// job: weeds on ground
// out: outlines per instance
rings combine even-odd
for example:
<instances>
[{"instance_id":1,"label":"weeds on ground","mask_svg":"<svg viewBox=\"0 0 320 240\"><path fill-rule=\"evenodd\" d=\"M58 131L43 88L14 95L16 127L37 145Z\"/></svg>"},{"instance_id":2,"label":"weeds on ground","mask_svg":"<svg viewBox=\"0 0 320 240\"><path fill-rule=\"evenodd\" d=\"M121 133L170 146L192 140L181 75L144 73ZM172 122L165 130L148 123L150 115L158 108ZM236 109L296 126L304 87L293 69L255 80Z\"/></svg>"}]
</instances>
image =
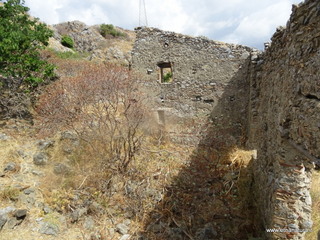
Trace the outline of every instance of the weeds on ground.
<instances>
[{"instance_id":1,"label":"weeds on ground","mask_svg":"<svg viewBox=\"0 0 320 240\"><path fill-rule=\"evenodd\" d=\"M14 187L8 186L7 186L2 190L0 192L0 199L4 201L6 200L7 201L17 201L20 193L20 189Z\"/></svg>"}]
</instances>

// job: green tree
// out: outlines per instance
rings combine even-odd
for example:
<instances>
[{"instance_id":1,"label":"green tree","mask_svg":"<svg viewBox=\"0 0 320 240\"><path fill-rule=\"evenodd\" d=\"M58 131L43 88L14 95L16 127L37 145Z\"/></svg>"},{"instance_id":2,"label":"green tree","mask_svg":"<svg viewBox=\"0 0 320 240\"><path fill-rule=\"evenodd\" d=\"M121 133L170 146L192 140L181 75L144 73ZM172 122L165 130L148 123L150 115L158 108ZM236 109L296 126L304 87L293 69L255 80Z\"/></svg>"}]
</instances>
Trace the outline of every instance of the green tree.
<instances>
[{"instance_id":1,"label":"green tree","mask_svg":"<svg viewBox=\"0 0 320 240\"><path fill-rule=\"evenodd\" d=\"M28 14L29 8L24 5L24 0L8 0L6 1L0 0L0 76L8 78L20 79L21 83L26 83L33 86L41 82L45 79L54 76L54 66L41 59L39 51L41 49L48 45L49 38L53 36L53 32L44 24L39 22L38 19L32 19Z\"/></svg>"}]
</instances>

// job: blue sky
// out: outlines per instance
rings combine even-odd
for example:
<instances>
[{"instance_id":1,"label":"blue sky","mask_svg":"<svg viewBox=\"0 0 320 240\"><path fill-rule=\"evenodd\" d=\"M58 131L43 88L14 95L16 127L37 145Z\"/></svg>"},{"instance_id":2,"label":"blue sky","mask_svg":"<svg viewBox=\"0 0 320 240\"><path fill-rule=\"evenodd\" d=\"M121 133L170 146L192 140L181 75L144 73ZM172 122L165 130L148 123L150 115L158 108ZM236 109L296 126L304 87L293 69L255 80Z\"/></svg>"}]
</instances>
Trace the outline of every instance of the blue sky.
<instances>
[{"instance_id":1,"label":"blue sky","mask_svg":"<svg viewBox=\"0 0 320 240\"><path fill-rule=\"evenodd\" d=\"M189 0L144 0L147 12L148 26L176 32L194 36L205 36L211 39L231 43L235 43L263 49L263 43L268 42L278 26L285 26L288 19L291 13L292 4L298 4L301 0ZM139 25L139 7L141 0L88 0L84 1L74 0L25 0L25 5L29 6L31 15L32 15L49 24L53 24L75 20L79 20L89 25L108 23L127 29L132 30Z\"/></svg>"}]
</instances>

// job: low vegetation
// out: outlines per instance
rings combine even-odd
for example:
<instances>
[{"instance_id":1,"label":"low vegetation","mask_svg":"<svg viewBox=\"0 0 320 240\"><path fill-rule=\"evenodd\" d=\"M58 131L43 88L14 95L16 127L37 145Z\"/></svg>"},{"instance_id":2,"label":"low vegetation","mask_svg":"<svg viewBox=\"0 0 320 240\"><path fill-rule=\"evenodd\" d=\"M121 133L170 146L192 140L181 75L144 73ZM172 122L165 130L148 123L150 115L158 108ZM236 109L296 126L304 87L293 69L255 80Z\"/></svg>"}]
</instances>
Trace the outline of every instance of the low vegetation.
<instances>
[{"instance_id":1,"label":"low vegetation","mask_svg":"<svg viewBox=\"0 0 320 240\"><path fill-rule=\"evenodd\" d=\"M107 37L109 34L109 36L118 37L125 37L126 35L127 34L123 33L115 28L112 24L101 24L100 29L100 33L103 37Z\"/></svg>"},{"instance_id":2,"label":"low vegetation","mask_svg":"<svg viewBox=\"0 0 320 240\"><path fill-rule=\"evenodd\" d=\"M168 83L172 81L173 74L171 73L173 72L170 72L166 73L163 77L163 82Z\"/></svg>"},{"instance_id":3,"label":"low vegetation","mask_svg":"<svg viewBox=\"0 0 320 240\"><path fill-rule=\"evenodd\" d=\"M90 53L82 52L78 52L74 50L72 51L61 52L53 50L54 49L47 49L47 50L42 53L44 53L45 52L50 55L51 55L51 61L53 61L52 59L54 58L59 59L57 58L63 59L82 60L88 58L90 55Z\"/></svg>"},{"instance_id":4,"label":"low vegetation","mask_svg":"<svg viewBox=\"0 0 320 240\"><path fill-rule=\"evenodd\" d=\"M161 132L153 129L148 121L150 111L145 104L148 100L138 89L139 77L121 66L89 62L83 59L64 59L49 49L41 53L49 57L50 63L57 66L57 73L61 76L59 80L51 84L41 95L37 103L35 125L38 130L38 137L42 139L48 137L54 139L56 147L50 150L51 165L65 164L69 171L58 175L48 168L40 186L45 203L52 209L53 213L40 213L48 218L56 212L68 216L73 224L77 224L82 218L73 214L78 210L83 209L85 215L90 215L102 225L98 225L100 239L108 239L108 228L113 228L114 224L128 218L132 221L130 234L135 237L144 236L150 239L175 239L170 229L181 229L181 236L196 237L198 229L203 228L203 222L212 223L219 217L225 222L232 217L236 223L243 224L239 227L245 236L250 230L252 223L243 221L251 213L245 200L250 197L245 187L250 181L250 176L247 170L251 157L250 153L238 149L209 154L203 149L182 146L165 140ZM60 134L66 131L72 133L73 138L62 141ZM63 149L69 145L73 147L66 153ZM233 230L229 235L235 234L239 230Z\"/></svg>"},{"instance_id":5,"label":"low vegetation","mask_svg":"<svg viewBox=\"0 0 320 240\"><path fill-rule=\"evenodd\" d=\"M63 35L61 39L61 44L66 47L73 49L74 47L74 42L72 38L73 37L71 37L67 35Z\"/></svg>"}]
</instances>

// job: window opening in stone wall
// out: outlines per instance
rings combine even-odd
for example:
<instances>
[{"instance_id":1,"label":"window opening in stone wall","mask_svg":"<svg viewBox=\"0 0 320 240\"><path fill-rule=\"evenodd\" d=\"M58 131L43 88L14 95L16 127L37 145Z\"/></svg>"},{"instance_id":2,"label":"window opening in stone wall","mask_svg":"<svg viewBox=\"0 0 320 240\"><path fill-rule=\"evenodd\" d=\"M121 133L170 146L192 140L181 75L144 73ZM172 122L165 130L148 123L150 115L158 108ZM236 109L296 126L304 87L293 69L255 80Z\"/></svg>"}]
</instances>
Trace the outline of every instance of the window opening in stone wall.
<instances>
[{"instance_id":1,"label":"window opening in stone wall","mask_svg":"<svg viewBox=\"0 0 320 240\"><path fill-rule=\"evenodd\" d=\"M204 99L203 102L206 103L214 103L214 99Z\"/></svg>"},{"instance_id":2,"label":"window opening in stone wall","mask_svg":"<svg viewBox=\"0 0 320 240\"><path fill-rule=\"evenodd\" d=\"M164 127L165 123L165 114L164 110L159 110L157 111L158 113L158 123L159 125L163 125Z\"/></svg>"},{"instance_id":3,"label":"window opening in stone wall","mask_svg":"<svg viewBox=\"0 0 320 240\"><path fill-rule=\"evenodd\" d=\"M168 62L163 62L158 64L159 70L159 79L161 83L169 83L173 81L173 74L172 67L172 63Z\"/></svg>"}]
</instances>

